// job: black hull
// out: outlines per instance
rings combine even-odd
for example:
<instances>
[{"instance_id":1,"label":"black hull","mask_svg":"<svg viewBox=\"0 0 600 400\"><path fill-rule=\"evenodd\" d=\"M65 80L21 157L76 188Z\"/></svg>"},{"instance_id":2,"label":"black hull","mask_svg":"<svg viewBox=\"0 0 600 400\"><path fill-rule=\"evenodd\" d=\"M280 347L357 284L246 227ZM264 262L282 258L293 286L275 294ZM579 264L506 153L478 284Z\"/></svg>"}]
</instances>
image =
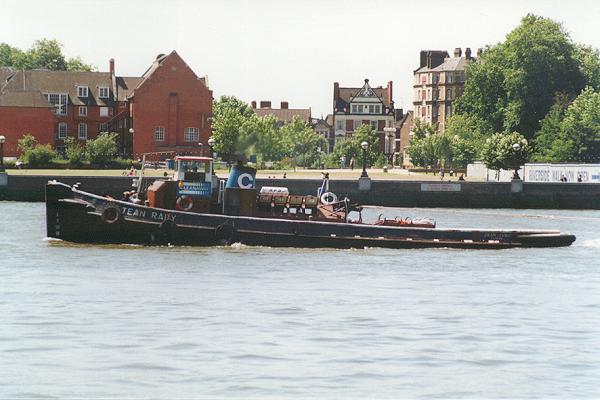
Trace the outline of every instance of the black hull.
<instances>
[{"instance_id":1,"label":"black hull","mask_svg":"<svg viewBox=\"0 0 600 400\"><path fill-rule=\"evenodd\" d=\"M394 248L426 248L437 247L483 249L498 249L516 247L553 247L568 246L575 240L575 236L554 231L512 230L474 230L396 227L359 224L306 221L191 213L147 207L113 200L87 193L56 182L50 182L46 188L47 236L77 243L99 243L122 244L212 246L239 242L243 244L274 247L336 248L342 249L371 247Z\"/></svg>"}]
</instances>

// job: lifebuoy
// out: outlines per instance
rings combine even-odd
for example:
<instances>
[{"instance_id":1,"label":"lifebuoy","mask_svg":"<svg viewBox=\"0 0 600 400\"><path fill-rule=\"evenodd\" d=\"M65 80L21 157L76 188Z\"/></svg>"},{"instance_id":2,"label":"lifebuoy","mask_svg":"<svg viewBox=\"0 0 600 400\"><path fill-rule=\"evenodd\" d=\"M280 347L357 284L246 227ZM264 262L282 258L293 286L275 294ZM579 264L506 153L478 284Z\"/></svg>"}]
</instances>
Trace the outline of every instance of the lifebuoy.
<instances>
[{"instance_id":1,"label":"lifebuoy","mask_svg":"<svg viewBox=\"0 0 600 400\"><path fill-rule=\"evenodd\" d=\"M193 200L191 196L187 195L183 195L179 197L178 197L176 201L176 208L179 210L186 211L190 211L193 207Z\"/></svg>"},{"instance_id":2,"label":"lifebuoy","mask_svg":"<svg viewBox=\"0 0 600 400\"><path fill-rule=\"evenodd\" d=\"M110 206L103 210L101 217L102 221L109 224L113 224L119 220L121 216L120 212L118 208L113 206Z\"/></svg>"},{"instance_id":3,"label":"lifebuoy","mask_svg":"<svg viewBox=\"0 0 600 400\"><path fill-rule=\"evenodd\" d=\"M334 193L330 192L326 192L322 194L320 198L322 204L326 205L333 204L339 201L338 200L337 196Z\"/></svg>"}]
</instances>

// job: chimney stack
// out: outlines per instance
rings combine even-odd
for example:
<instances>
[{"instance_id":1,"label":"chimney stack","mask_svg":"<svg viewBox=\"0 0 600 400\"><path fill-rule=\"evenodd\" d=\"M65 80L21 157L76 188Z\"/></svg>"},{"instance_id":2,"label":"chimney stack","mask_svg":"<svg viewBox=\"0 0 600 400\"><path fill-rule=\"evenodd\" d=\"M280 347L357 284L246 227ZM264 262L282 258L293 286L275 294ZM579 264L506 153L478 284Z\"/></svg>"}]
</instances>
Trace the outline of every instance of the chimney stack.
<instances>
[{"instance_id":1,"label":"chimney stack","mask_svg":"<svg viewBox=\"0 0 600 400\"><path fill-rule=\"evenodd\" d=\"M393 105L393 82L391 81L388 82L387 91L388 101L391 108Z\"/></svg>"},{"instance_id":2,"label":"chimney stack","mask_svg":"<svg viewBox=\"0 0 600 400\"><path fill-rule=\"evenodd\" d=\"M337 100L339 97L339 84L338 82L334 82L333 102L333 106L334 110L335 111Z\"/></svg>"},{"instance_id":3,"label":"chimney stack","mask_svg":"<svg viewBox=\"0 0 600 400\"><path fill-rule=\"evenodd\" d=\"M460 48L455 48L454 53L454 57L461 57L462 53L462 49Z\"/></svg>"},{"instance_id":4,"label":"chimney stack","mask_svg":"<svg viewBox=\"0 0 600 400\"><path fill-rule=\"evenodd\" d=\"M465 50L465 58L469 60L470 58L471 60L471 50L468 46Z\"/></svg>"},{"instance_id":5,"label":"chimney stack","mask_svg":"<svg viewBox=\"0 0 600 400\"><path fill-rule=\"evenodd\" d=\"M287 101L281 101L280 106L281 109L288 109L289 107L289 105Z\"/></svg>"},{"instance_id":6,"label":"chimney stack","mask_svg":"<svg viewBox=\"0 0 600 400\"><path fill-rule=\"evenodd\" d=\"M271 107L271 101L260 101L260 108L262 109L266 108L270 109Z\"/></svg>"},{"instance_id":7,"label":"chimney stack","mask_svg":"<svg viewBox=\"0 0 600 400\"><path fill-rule=\"evenodd\" d=\"M113 77L115 73L115 62L114 58L111 58L109 61L109 73L111 77Z\"/></svg>"},{"instance_id":8,"label":"chimney stack","mask_svg":"<svg viewBox=\"0 0 600 400\"><path fill-rule=\"evenodd\" d=\"M251 101L251 107L252 109L256 109L257 103L256 101Z\"/></svg>"}]
</instances>

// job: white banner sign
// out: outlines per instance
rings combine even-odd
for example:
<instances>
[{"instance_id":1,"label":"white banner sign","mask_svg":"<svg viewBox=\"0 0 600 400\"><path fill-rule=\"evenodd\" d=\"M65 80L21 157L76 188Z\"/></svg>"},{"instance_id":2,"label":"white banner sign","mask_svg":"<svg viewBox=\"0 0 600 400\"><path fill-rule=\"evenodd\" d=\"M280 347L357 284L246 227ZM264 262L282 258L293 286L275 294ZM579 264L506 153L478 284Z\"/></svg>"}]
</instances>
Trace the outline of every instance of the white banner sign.
<instances>
[{"instance_id":1,"label":"white banner sign","mask_svg":"<svg viewBox=\"0 0 600 400\"><path fill-rule=\"evenodd\" d=\"M455 183L421 183L421 192L457 192L461 191L461 184Z\"/></svg>"},{"instance_id":2,"label":"white banner sign","mask_svg":"<svg viewBox=\"0 0 600 400\"><path fill-rule=\"evenodd\" d=\"M600 183L600 164L535 164L525 164L524 169L524 180L527 182L571 182L594 183Z\"/></svg>"}]
</instances>

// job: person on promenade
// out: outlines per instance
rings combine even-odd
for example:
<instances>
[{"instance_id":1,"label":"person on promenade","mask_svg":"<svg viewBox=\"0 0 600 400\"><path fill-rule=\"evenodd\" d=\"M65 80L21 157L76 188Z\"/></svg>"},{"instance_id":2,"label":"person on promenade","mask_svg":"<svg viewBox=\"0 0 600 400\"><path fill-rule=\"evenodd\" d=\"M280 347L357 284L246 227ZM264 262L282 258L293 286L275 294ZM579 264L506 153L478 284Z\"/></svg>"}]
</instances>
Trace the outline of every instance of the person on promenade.
<instances>
[{"instance_id":1,"label":"person on promenade","mask_svg":"<svg viewBox=\"0 0 600 400\"><path fill-rule=\"evenodd\" d=\"M356 160L354 156L353 155L350 161L350 167L353 172L355 166Z\"/></svg>"},{"instance_id":2,"label":"person on promenade","mask_svg":"<svg viewBox=\"0 0 600 400\"><path fill-rule=\"evenodd\" d=\"M440 170L440 175L442 181L444 178L445 172L443 166Z\"/></svg>"},{"instance_id":3,"label":"person on promenade","mask_svg":"<svg viewBox=\"0 0 600 400\"><path fill-rule=\"evenodd\" d=\"M341 169L344 169L346 165L346 159L345 155L342 155L340 158L340 165Z\"/></svg>"}]
</instances>

